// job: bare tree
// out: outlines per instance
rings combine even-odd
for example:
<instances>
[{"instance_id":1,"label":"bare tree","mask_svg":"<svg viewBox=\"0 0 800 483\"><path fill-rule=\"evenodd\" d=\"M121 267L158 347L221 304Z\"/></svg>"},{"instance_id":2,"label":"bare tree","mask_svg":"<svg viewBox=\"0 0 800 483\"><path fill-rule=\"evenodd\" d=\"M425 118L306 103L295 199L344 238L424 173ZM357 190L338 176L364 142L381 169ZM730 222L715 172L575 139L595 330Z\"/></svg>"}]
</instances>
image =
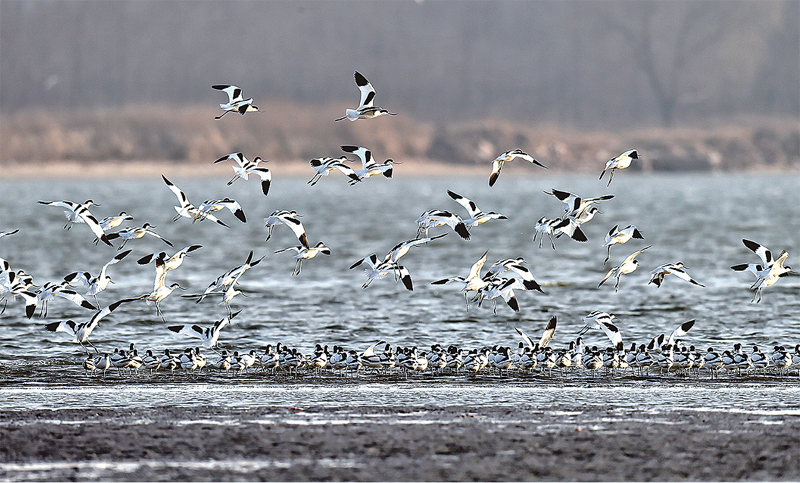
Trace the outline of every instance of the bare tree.
<instances>
[{"instance_id":1,"label":"bare tree","mask_svg":"<svg viewBox=\"0 0 800 483\"><path fill-rule=\"evenodd\" d=\"M713 2L672 2L639 1L623 4L617 16L604 11L601 18L613 31L621 35L631 52L632 64L644 74L656 100L663 125L670 126L674 123L676 110L679 106L681 96L685 93L685 82L691 68L698 67L694 62L722 42L728 33L736 4ZM668 8L684 9L676 13L680 16L671 39L664 35L654 36ZM671 53L671 59L664 55Z\"/></svg>"}]
</instances>

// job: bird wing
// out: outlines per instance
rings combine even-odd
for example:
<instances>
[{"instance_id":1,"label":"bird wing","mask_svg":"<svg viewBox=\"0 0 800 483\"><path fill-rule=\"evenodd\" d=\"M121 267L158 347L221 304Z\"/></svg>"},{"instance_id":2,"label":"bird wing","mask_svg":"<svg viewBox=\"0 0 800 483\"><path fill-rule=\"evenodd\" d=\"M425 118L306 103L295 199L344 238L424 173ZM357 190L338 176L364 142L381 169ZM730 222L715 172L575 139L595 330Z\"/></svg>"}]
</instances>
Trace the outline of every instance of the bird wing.
<instances>
[{"instance_id":1,"label":"bird wing","mask_svg":"<svg viewBox=\"0 0 800 483\"><path fill-rule=\"evenodd\" d=\"M469 199L458 194L452 191L448 190L447 193L451 198L466 209L469 213L472 218L481 212L481 211L474 202Z\"/></svg>"},{"instance_id":2,"label":"bird wing","mask_svg":"<svg viewBox=\"0 0 800 483\"><path fill-rule=\"evenodd\" d=\"M355 81L360 91L360 95L359 110L366 107L372 107L375 94L376 93L373 87L367 79L357 71L354 74Z\"/></svg>"},{"instance_id":3,"label":"bird wing","mask_svg":"<svg viewBox=\"0 0 800 483\"><path fill-rule=\"evenodd\" d=\"M557 320L557 316L552 316L548 323L538 345L543 348L547 346L552 339L556 330Z\"/></svg>"}]
</instances>

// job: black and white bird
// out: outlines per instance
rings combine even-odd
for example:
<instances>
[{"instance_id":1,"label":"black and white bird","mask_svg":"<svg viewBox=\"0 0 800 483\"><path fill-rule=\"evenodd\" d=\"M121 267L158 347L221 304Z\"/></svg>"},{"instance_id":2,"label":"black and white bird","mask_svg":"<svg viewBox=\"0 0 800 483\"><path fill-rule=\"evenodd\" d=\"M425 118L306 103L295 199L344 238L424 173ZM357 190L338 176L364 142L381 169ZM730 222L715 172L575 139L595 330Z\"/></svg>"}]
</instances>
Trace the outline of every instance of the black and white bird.
<instances>
[{"instance_id":1,"label":"black and white bird","mask_svg":"<svg viewBox=\"0 0 800 483\"><path fill-rule=\"evenodd\" d=\"M226 184L231 185L240 178L248 181L250 173L261 178L261 184L263 195L268 195L272 177L271 171L266 166L259 166L260 163L265 162L262 158L257 156L253 161L249 160L244 156L242 152L237 152L222 157L213 162L215 164L230 160L234 160L237 164L232 167L235 174Z\"/></svg>"},{"instance_id":2,"label":"black and white bird","mask_svg":"<svg viewBox=\"0 0 800 483\"><path fill-rule=\"evenodd\" d=\"M579 335L582 335L591 329L601 329L606 335L615 347L622 342L621 333L619 329L613 322L616 318L615 315L600 311L594 311L584 317L584 327L579 331Z\"/></svg>"},{"instance_id":3,"label":"black and white bird","mask_svg":"<svg viewBox=\"0 0 800 483\"><path fill-rule=\"evenodd\" d=\"M188 218L193 220L197 219L199 212L197 207L190 203L187 197L183 191L162 175L162 178L168 187L176 196L181 206L173 206L177 214L172 220L173 222L177 221L180 217ZM200 220L207 219L225 227L229 226L210 213L206 213Z\"/></svg>"},{"instance_id":4,"label":"black and white bird","mask_svg":"<svg viewBox=\"0 0 800 483\"><path fill-rule=\"evenodd\" d=\"M109 216L104 218L99 221L100 226L103 231L107 231L115 228L121 225L125 221L133 220L133 216L130 215L123 211L118 215Z\"/></svg>"},{"instance_id":5,"label":"black and white bird","mask_svg":"<svg viewBox=\"0 0 800 483\"><path fill-rule=\"evenodd\" d=\"M237 201L227 197L220 199L206 200L198 207L192 222L204 219L212 212L219 211L223 209L227 209L238 219L243 223L246 223L246 216L241 206Z\"/></svg>"},{"instance_id":6,"label":"black and white bird","mask_svg":"<svg viewBox=\"0 0 800 483\"><path fill-rule=\"evenodd\" d=\"M124 259L132 250L127 250L119 253L103 266L98 276L92 277L90 273L85 271L81 272L74 272L65 276L64 280L71 285L79 282L85 285L88 289L85 295L94 297L95 302L97 305L97 294L106 289L109 283L112 283L112 279L107 273L108 268Z\"/></svg>"},{"instance_id":7,"label":"black and white bird","mask_svg":"<svg viewBox=\"0 0 800 483\"><path fill-rule=\"evenodd\" d=\"M616 224L605 236L605 241L603 246L607 248L607 256L604 261L604 265L607 263L610 257L610 247L616 245L625 243L633 238L640 239L645 239L635 225L629 225L626 227L621 229L620 230Z\"/></svg>"},{"instance_id":8,"label":"black and white bird","mask_svg":"<svg viewBox=\"0 0 800 483\"><path fill-rule=\"evenodd\" d=\"M66 280L59 283L48 282L41 286L36 293L41 309L41 315L46 318L48 302L58 297L68 300L84 308L92 310L98 309L88 301L81 295L70 288Z\"/></svg>"},{"instance_id":9,"label":"black and white bird","mask_svg":"<svg viewBox=\"0 0 800 483\"><path fill-rule=\"evenodd\" d=\"M464 292L467 311L469 310L469 292L474 292L484 287L489 284L489 281L482 279L480 273L485 263L488 254L488 250L486 250L480 259L471 266L469 273L467 277L455 276L457 277L447 278L431 282L431 284L436 285L445 284L451 282L455 282L462 285L461 291Z\"/></svg>"},{"instance_id":10,"label":"black and white bird","mask_svg":"<svg viewBox=\"0 0 800 483\"><path fill-rule=\"evenodd\" d=\"M54 206L64 208L64 213L68 221L64 228L69 229L71 224L84 223L89 227L96 237L95 243L102 240L107 245L112 246L102 227L97 219L89 210L90 205L99 206L90 199L81 204L69 201L38 201L38 203L50 206Z\"/></svg>"},{"instance_id":11,"label":"black and white bird","mask_svg":"<svg viewBox=\"0 0 800 483\"><path fill-rule=\"evenodd\" d=\"M369 149L363 147L350 145L341 145L342 151L356 155L361 161L363 167L359 170L353 170L359 181L350 180L351 185L375 175L382 174L387 178L392 178L393 172L393 164L403 164L396 162L390 158L383 163L377 163Z\"/></svg>"},{"instance_id":12,"label":"black and white bird","mask_svg":"<svg viewBox=\"0 0 800 483\"><path fill-rule=\"evenodd\" d=\"M218 90L225 92L228 96L228 103L220 104L220 108L224 111L221 115L215 117L215 119L219 119L229 112L239 112L242 116L247 112L260 112L257 106L253 105L253 98L244 99L242 93L242 89L234 85L212 85L212 88Z\"/></svg>"},{"instance_id":13,"label":"black and white bird","mask_svg":"<svg viewBox=\"0 0 800 483\"><path fill-rule=\"evenodd\" d=\"M764 288L769 287L776 283L778 279L789 274L792 270L790 266L784 266L785 261L788 257L788 253L785 249L781 252L777 259L773 258L772 252L766 247L754 241L743 239L743 244L761 258L763 264L741 264L732 266L731 269L735 271L749 271L756 276L756 281L751 285L750 289L755 291L755 295L751 302L759 303L761 300L761 293Z\"/></svg>"},{"instance_id":14,"label":"black and white bird","mask_svg":"<svg viewBox=\"0 0 800 483\"><path fill-rule=\"evenodd\" d=\"M213 294L218 293L222 293L224 298L227 299L236 291L235 287L239 280L247 270L257 265L265 257L253 260L253 252L251 249L244 264L238 266L219 276L213 281L208 286L203 294L189 295L183 295L184 298L197 298L196 303Z\"/></svg>"},{"instance_id":15,"label":"black and white bird","mask_svg":"<svg viewBox=\"0 0 800 483\"><path fill-rule=\"evenodd\" d=\"M168 258L165 252L156 253L144 256L137 260L138 265L146 265L156 260L161 259L163 262L163 266L165 271L175 270L181 266L185 258L191 253L201 248L201 245L192 245L183 248Z\"/></svg>"},{"instance_id":16,"label":"black and white bird","mask_svg":"<svg viewBox=\"0 0 800 483\"><path fill-rule=\"evenodd\" d=\"M365 269L368 279L361 287L365 289L371 284L373 280L380 279L390 274L394 275L396 281L400 279L407 290L413 291L413 285L410 274L406 268L390 260L379 261L377 255L373 254L356 262L349 267L351 269L355 268L363 264L369 267Z\"/></svg>"},{"instance_id":17,"label":"black and white bird","mask_svg":"<svg viewBox=\"0 0 800 483\"><path fill-rule=\"evenodd\" d=\"M345 155L338 158L325 157L315 158L310 161L310 164L315 171L315 175L307 183L313 186L324 176L328 176L329 173L334 170L338 170L353 182L359 182L360 178L352 168L343 162L349 161Z\"/></svg>"},{"instance_id":18,"label":"black and white bird","mask_svg":"<svg viewBox=\"0 0 800 483\"><path fill-rule=\"evenodd\" d=\"M607 186L610 186L611 181L613 178L614 171L618 169L623 169L629 167L631 163L634 159L639 159L637 149L631 149L607 161L603 170L599 178L601 180L605 173L609 170L610 174Z\"/></svg>"},{"instance_id":19,"label":"black and white bird","mask_svg":"<svg viewBox=\"0 0 800 483\"><path fill-rule=\"evenodd\" d=\"M483 278L488 281L499 278L511 278L516 279L518 283L512 287L518 290L535 290L544 293L539 283L536 282L532 273L528 268L524 266L525 261L521 258L511 259L500 260L494 263L487 271Z\"/></svg>"},{"instance_id":20,"label":"black and white bird","mask_svg":"<svg viewBox=\"0 0 800 483\"><path fill-rule=\"evenodd\" d=\"M268 230L268 235L265 241L268 241L272 235L272 232L275 226L279 224L284 224L290 228L303 246L310 249L305 230L305 229L299 219L300 215L294 210L277 210L264 219L265 226Z\"/></svg>"},{"instance_id":21,"label":"black and white bird","mask_svg":"<svg viewBox=\"0 0 800 483\"><path fill-rule=\"evenodd\" d=\"M548 168L536 160L530 155L520 149L515 149L504 152L492 161L492 170L489 179L489 187L493 186L497 180L504 163L517 158L524 160L546 169Z\"/></svg>"},{"instance_id":22,"label":"black and white bird","mask_svg":"<svg viewBox=\"0 0 800 483\"><path fill-rule=\"evenodd\" d=\"M660 265L651 271L651 278L649 282L654 284L658 287L660 287L666 275L671 274L686 281L704 288L706 286L696 281L691 277L690 277L686 271L687 269L681 261L676 263L669 263Z\"/></svg>"},{"instance_id":23,"label":"black and white bird","mask_svg":"<svg viewBox=\"0 0 800 483\"><path fill-rule=\"evenodd\" d=\"M310 259L321 253L325 255L330 255L331 251L323 242L320 242L312 248L307 248L301 245L286 248L275 251L275 253L280 253L289 250L293 250L297 252L294 256L296 262L295 267L292 273L292 276L296 276L300 274L302 261Z\"/></svg>"},{"instance_id":24,"label":"black and white bird","mask_svg":"<svg viewBox=\"0 0 800 483\"><path fill-rule=\"evenodd\" d=\"M608 279L613 276L616 278L615 288L615 292L618 291L621 276L625 274L631 273L637 269L639 263L636 257L644 251L652 246L647 246L631 254L619 265L612 268L598 285L598 288Z\"/></svg>"},{"instance_id":25,"label":"black and white bird","mask_svg":"<svg viewBox=\"0 0 800 483\"><path fill-rule=\"evenodd\" d=\"M140 239L146 235L150 235L161 240L172 248L173 244L159 235L154 231L152 229L157 227L145 222L141 227L128 227L115 233L111 233L107 235L108 240L112 240L118 238L123 239L122 243L117 250L121 250L129 240Z\"/></svg>"},{"instance_id":26,"label":"black and white bird","mask_svg":"<svg viewBox=\"0 0 800 483\"><path fill-rule=\"evenodd\" d=\"M601 201L605 201L614 198L614 194L605 195L597 197L593 197L585 198L569 192L555 189L551 189L550 191L544 191L544 193L555 197L559 200L564 203L565 216L572 216L578 218L585 215L586 211L593 205Z\"/></svg>"},{"instance_id":27,"label":"black and white bird","mask_svg":"<svg viewBox=\"0 0 800 483\"><path fill-rule=\"evenodd\" d=\"M471 200L448 189L447 193L452 199L462 206L468 211L470 218L466 219L462 218L464 224L468 227L472 227L486 222L492 219L508 219L505 215L491 211L489 212L484 212Z\"/></svg>"},{"instance_id":28,"label":"black and white bird","mask_svg":"<svg viewBox=\"0 0 800 483\"><path fill-rule=\"evenodd\" d=\"M460 237L466 240L470 240L470 235L467 227L464 222L459 216L444 210L428 210L421 215L416 221L418 228L417 237L420 237L424 231L426 238L430 228L446 225L451 227Z\"/></svg>"},{"instance_id":29,"label":"black and white bird","mask_svg":"<svg viewBox=\"0 0 800 483\"><path fill-rule=\"evenodd\" d=\"M497 314L496 299L501 297L514 312L519 312L519 304L514 292L514 285L519 283L515 278L492 278L487 285L478 290L476 294L473 298L473 301L477 301L479 308L485 299L491 299L493 306L493 312Z\"/></svg>"},{"instance_id":30,"label":"black and white bird","mask_svg":"<svg viewBox=\"0 0 800 483\"><path fill-rule=\"evenodd\" d=\"M38 303L38 299L35 293L31 290L33 287L33 281L32 277L22 270L13 271L9 263L0 257L0 300L3 300L3 308L0 313L4 312L8 303L7 298L10 295L14 299L18 296L24 299L26 305L25 310L26 317L30 319L35 312Z\"/></svg>"},{"instance_id":31,"label":"black and white bird","mask_svg":"<svg viewBox=\"0 0 800 483\"><path fill-rule=\"evenodd\" d=\"M537 222L534 228L533 242L536 241L537 236L540 236L539 243L539 248L541 248L544 240L545 235L547 235L553 249L555 249L554 237L557 238L564 234L576 241L581 242L585 242L589 240L573 217L551 219L546 217L541 217Z\"/></svg>"},{"instance_id":32,"label":"black and white bird","mask_svg":"<svg viewBox=\"0 0 800 483\"><path fill-rule=\"evenodd\" d=\"M232 320L242 311L238 311L214 323L214 325L205 328L195 324L189 325L190 324L168 326L168 330L180 334L201 339L203 346L210 349L216 346L221 332L223 328L232 323Z\"/></svg>"},{"instance_id":33,"label":"black and white bird","mask_svg":"<svg viewBox=\"0 0 800 483\"><path fill-rule=\"evenodd\" d=\"M86 352L89 353L88 349L83 345L86 343L90 344L99 354L99 352L88 339L93 331L99 326L101 320L110 314L121 305L138 299L137 297L132 299L122 299L100 310L93 315L89 321L81 323L77 323L72 320L68 320L46 324L45 327L49 332L65 332L74 338L73 341L81 345Z\"/></svg>"},{"instance_id":34,"label":"black and white bird","mask_svg":"<svg viewBox=\"0 0 800 483\"><path fill-rule=\"evenodd\" d=\"M372 85L363 75L356 71L354 75L355 82L360 92L360 101L359 106L355 109L346 109L346 116L335 119L336 122L346 119L353 121L360 119L368 119L384 115L396 115L396 113L392 113L385 109L373 105L376 92Z\"/></svg>"}]
</instances>

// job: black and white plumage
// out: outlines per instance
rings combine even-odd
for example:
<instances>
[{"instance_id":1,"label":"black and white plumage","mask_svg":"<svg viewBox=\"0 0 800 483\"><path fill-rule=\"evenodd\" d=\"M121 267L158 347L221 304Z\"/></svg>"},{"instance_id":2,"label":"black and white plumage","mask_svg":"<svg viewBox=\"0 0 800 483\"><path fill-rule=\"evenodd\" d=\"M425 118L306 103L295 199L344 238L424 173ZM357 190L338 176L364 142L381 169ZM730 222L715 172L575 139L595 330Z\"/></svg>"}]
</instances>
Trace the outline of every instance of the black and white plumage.
<instances>
[{"instance_id":1,"label":"black and white plumage","mask_svg":"<svg viewBox=\"0 0 800 483\"><path fill-rule=\"evenodd\" d=\"M501 170L505 162L508 162L517 158L524 160L546 169L548 168L536 160L530 155L520 149L513 149L505 152L496 157L492 162L492 170L489 179L489 186L492 187L498 179Z\"/></svg>"},{"instance_id":2,"label":"black and white plumage","mask_svg":"<svg viewBox=\"0 0 800 483\"><path fill-rule=\"evenodd\" d=\"M224 91L228 96L228 103L220 104L220 108L224 111L221 115L215 117L215 119L219 119L229 112L239 112L242 116L247 112L260 112L257 106L253 105L253 98L243 98L242 89L234 85L212 85L213 89Z\"/></svg>"},{"instance_id":3,"label":"black and white plumage","mask_svg":"<svg viewBox=\"0 0 800 483\"><path fill-rule=\"evenodd\" d=\"M125 221L134 220L133 216L130 215L123 211L118 215L109 216L104 218L99 221L101 229L104 231L107 231L115 228L122 224Z\"/></svg>"},{"instance_id":4,"label":"black and white plumage","mask_svg":"<svg viewBox=\"0 0 800 483\"><path fill-rule=\"evenodd\" d=\"M229 325L232 321L241 311L238 311L218 321L212 326L205 328L195 324L176 325L168 326L168 330L180 334L201 339L203 346L210 349L216 346L222 329Z\"/></svg>"},{"instance_id":5,"label":"black and white plumage","mask_svg":"<svg viewBox=\"0 0 800 483\"><path fill-rule=\"evenodd\" d=\"M614 198L614 194L605 195L598 197L593 197L585 198L575 194L557 189L552 189L549 191L544 191L544 193L555 197L559 200L564 203L564 210L567 216L580 217L587 211L589 207L601 201L605 201Z\"/></svg>"},{"instance_id":6,"label":"black and white plumage","mask_svg":"<svg viewBox=\"0 0 800 483\"><path fill-rule=\"evenodd\" d=\"M10 295L14 299L18 296L24 299L26 305L25 310L26 317L30 319L33 315L38 304L38 298L35 293L31 290L33 286L33 278L23 270L12 271L10 263L0 257L0 298L4 303L3 308L0 313L5 311L7 303L7 297Z\"/></svg>"},{"instance_id":7,"label":"black and white plumage","mask_svg":"<svg viewBox=\"0 0 800 483\"><path fill-rule=\"evenodd\" d=\"M224 298L223 302L227 304L235 293L241 293L236 291L235 287L239 280L247 270L257 265L265 257L253 260L253 252L251 249L244 264L238 266L219 276L213 281L208 286L203 294L183 295L184 298L197 298L196 303L198 303L207 297L215 293L222 293Z\"/></svg>"},{"instance_id":8,"label":"black and white plumage","mask_svg":"<svg viewBox=\"0 0 800 483\"><path fill-rule=\"evenodd\" d=\"M360 178L352 168L343 162L349 161L345 155L338 158L325 157L315 158L310 161L310 164L315 171L315 175L307 183L313 186L324 176L328 176L329 173L334 170L338 170L343 174L349 178L351 182L359 182Z\"/></svg>"},{"instance_id":9,"label":"black and white plumage","mask_svg":"<svg viewBox=\"0 0 800 483\"><path fill-rule=\"evenodd\" d=\"M103 266L97 277L92 277L90 273L85 271L81 272L73 272L64 277L64 280L71 285L77 282L84 284L88 289L85 295L94 297L97 304L97 294L101 292L107 288L108 284L112 282L111 278L107 273L108 268L124 259L132 250L127 250L119 253Z\"/></svg>"},{"instance_id":10,"label":"black and white plumage","mask_svg":"<svg viewBox=\"0 0 800 483\"><path fill-rule=\"evenodd\" d=\"M428 210L421 215L416 221L418 228L417 238L424 232L426 237L430 228L446 225L450 226L460 237L466 240L470 240L470 235L467 227L464 222L459 216L444 210Z\"/></svg>"},{"instance_id":11,"label":"black and white plumage","mask_svg":"<svg viewBox=\"0 0 800 483\"><path fill-rule=\"evenodd\" d=\"M267 197L272 179L271 171L266 166L258 166L263 162L268 162L257 156L253 161L249 160L244 156L242 152L236 152L222 157L214 161L214 165L228 160L234 160L237 164L232 167L235 174L227 183L229 186L239 179L248 180L250 174L257 176L261 179L261 185L263 194Z\"/></svg>"},{"instance_id":12,"label":"black and white plumage","mask_svg":"<svg viewBox=\"0 0 800 483\"><path fill-rule=\"evenodd\" d=\"M464 224L468 227L472 227L486 222L492 219L508 219L505 215L491 211L489 212L484 212L471 200L448 189L447 193L452 199L462 206L468 211L470 218L466 219L462 219Z\"/></svg>"},{"instance_id":13,"label":"black and white plumage","mask_svg":"<svg viewBox=\"0 0 800 483\"><path fill-rule=\"evenodd\" d=\"M631 149L607 161L599 178L601 181L603 176L607 171L611 172L607 186L610 186L611 181L613 178L614 171L618 169L623 169L629 167L631 163L634 159L639 159L637 149Z\"/></svg>"},{"instance_id":14,"label":"black and white plumage","mask_svg":"<svg viewBox=\"0 0 800 483\"><path fill-rule=\"evenodd\" d=\"M174 222L183 217L195 220L197 219L199 213L198 208L189 202L188 198L184 192L165 177L162 174L162 178L168 187L176 196L181 206L173 206L177 214L172 220ZM229 226L210 213L206 213L200 220L207 219L225 227Z\"/></svg>"},{"instance_id":15,"label":"black and white plumage","mask_svg":"<svg viewBox=\"0 0 800 483\"><path fill-rule=\"evenodd\" d=\"M269 240L272 234L274 227L279 224L283 224L289 227L304 247L310 248L305 229L299 219L300 215L295 210L277 210L264 219L265 226L268 230L268 235L265 241Z\"/></svg>"},{"instance_id":16,"label":"black and white plumage","mask_svg":"<svg viewBox=\"0 0 800 483\"><path fill-rule=\"evenodd\" d=\"M300 274L302 261L310 259L315 257L319 254L330 255L331 251L323 242L320 242L312 248L307 248L301 245L286 248L275 251L275 253L280 253L289 250L293 250L297 252L294 256L296 262L295 267L292 273L292 276L296 276Z\"/></svg>"},{"instance_id":17,"label":"black and white plumage","mask_svg":"<svg viewBox=\"0 0 800 483\"><path fill-rule=\"evenodd\" d=\"M346 119L353 121L360 119L368 119L384 115L396 115L396 113L392 113L385 109L373 105L376 92L372 85L363 75L356 71L354 75L355 82L360 92L360 99L359 106L355 109L346 109L346 116L334 120L337 122Z\"/></svg>"},{"instance_id":18,"label":"black and white plumage","mask_svg":"<svg viewBox=\"0 0 800 483\"><path fill-rule=\"evenodd\" d=\"M616 279L615 288L615 292L618 291L621 276L635 271L639 263L635 258L644 251L652 246L647 246L631 254L619 265L612 268L598 285L598 288L613 275Z\"/></svg>"},{"instance_id":19,"label":"black and white plumage","mask_svg":"<svg viewBox=\"0 0 800 483\"><path fill-rule=\"evenodd\" d=\"M645 239L635 225L628 225L627 227L620 229L616 225L611 228L605 237L604 247L607 247L607 256L604 261L604 265L607 263L610 257L610 250L611 246L625 243L633 238L640 239Z\"/></svg>"},{"instance_id":20,"label":"black and white plumage","mask_svg":"<svg viewBox=\"0 0 800 483\"><path fill-rule=\"evenodd\" d=\"M517 284L514 284L513 288L519 290L535 290L544 293L539 283L537 283L531 271L523 265L526 262L521 258L513 259L500 260L494 263L487 271L483 278L488 281L498 278L512 278L517 280Z\"/></svg>"},{"instance_id":21,"label":"black and white plumage","mask_svg":"<svg viewBox=\"0 0 800 483\"><path fill-rule=\"evenodd\" d=\"M543 348L547 347L553 338L557 327L557 316L552 316L549 320L538 343L539 344L534 344L532 340L519 328L514 328L521 337L529 349Z\"/></svg>"},{"instance_id":22,"label":"black and white plumage","mask_svg":"<svg viewBox=\"0 0 800 483\"><path fill-rule=\"evenodd\" d=\"M396 280L400 279L407 290L413 291L413 285L410 274L406 268L390 260L379 261L376 255L373 254L352 264L349 268L352 269L364 264L369 267L365 269L368 279L361 287L365 289L371 284L373 280L380 279L389 274L393 274Z\"/></svg>"},{"instance_id":23,"label":"black and white plumage","mask_svg":"<svg viewBox=\"0 0 800 483\"><path fill-rule=\"evenodd\" d=\"M606 335L615 347L622 343L622 338L620 330L612 321L616 319L615 315L599 311L594 311L584 317L584 326L579 333L580 336L591 329L601 329Z\"/></svg>"},{"instance_id":24,"label":"black and white plumage","mask_svg":"<svg viewBox=\"0 0 800 483\"><path fill-rule=\"evenodd\" d=\"M159 235L154 231L152 229L157 227L145 222L141 227L128 227L115 233L111 233L107 235L108 240L112 240L118 238L123 239L122 243L117 250L121 250L129 240L138 239L144 237L145 235L149 235L161 240L172 248L173 244Z\"/></svg>"},{"instance_id":25,"label":"black and white plumage","mask_svg":"<svg viewBox=\"0 0 800 483\"><path fill-rule=\"evenodd\" d=\"M479 308L484 300L488 299L492 300L493 306L493 311L496 315L496 300L498 297L503 299L514 312L519 312L519 304L514 292L514 285L518 283L517 279L496 278L492 278L487 285L478 290L475 296L473 297L473 301L477 301Z\"/></svg>"},{"instance_id":26,"label":"black and white plumage","mask_svg":"<svg viewBox=\"0 0 800 483\"><path fill-rule=\"evenodd\" d=\"M751 285L750 289L755 291L755 295L751 302L759 303L761 300L761 293L764 288L771 286L777 282L780 278L789 274L792 270L790 266L784 266L785 261L788 257L788 253L784 250L780 253L777 259L773 258L772 252L766 247L754 241L743 239L743 244L761 258L763 264L741 264L732 266L731 269L735 271L749 271L756 276L756 281Z\"/></svg>"},{"instance_id":27,"label":"black and white plumage","mask_svg":"<svg viewBox=\"0 0 800 483\"><path fill-rule=\"evenodd\" d=\"M47 316L47 306L49 301L59 297L63 298L70 301L75 304L87 309L94 310L98 309L88 301L80 294L69 288L68 282L66 280L58 283L47 282L35 293L40 302L41 310L41 315L46 318Z\"/></svg>"},{"instance_id":28,"label":"black and white plumage","mask_svg":"<svg viewBox=\"0 0 800 483\"><path fill-rule=\"evenodd\" d=\"M77 323L72 320L68 320L46 324L45 329L51 332L65 332L74 338L74 342L79 343L87 353L89 352L83 344L88 343L98 352L94 346L88 339L93 331L99 326L101 320L110 314L121 305L138 299L135 298L131 299L122 299L113 303L94 314L88 322Z\"/></svg>"},{"instance_id":29,"label":"black and white plumage","mask_svg":"<svg viewBox=\"0 0 800 483\"><path fill-rule=\"evenodd\" d=\"M19 232L19 228L14 230L4 232L0 232L0 238L7 236L13 235Z\"/></svg>"},{"instance_id":30,"label":"black and white plumage","mask_svg":"<svg viewBox=\"0 0 800 483\"><path fill-rule=\"evenodd\" d=\"M54 206L64 208L64 213L68 221L64 228L68 230L72 223L84 223L89 227L96 237L95 243L102 240L107 245L112 246L109 240L99 222L89 210L91 205L99 206L90 199L82 204L69 201L38 201L38 203L50 206Z\"/></svg>"},{"instance_id":31,"label":"black and white plumage","mask_svg":"<svg viewBox=\"0 0 800 483\"><path fill-rule=\"evenodd\" d=\"M461 291L464 292L467 311L469 310L469 300L468 293L476 291L484 287L489 284L489 281L482 279L480 275L480 272L484 265L488 254L488 250L486 250L480 259L471 266L469 273L467 277L455 276L457 277L442 279L430 283L436 285L445 284L451 282L455 282L462 285Z\"/></svg>"},{"instance_id":32,"label":"black and white plumage","mask_svg":"<svg viewBox=\"0 0 800 483\"><path fill-rule=\"evenodd\" d=\"M241 206L237 201L227 197L222 199L206 200L198 207L194 217L193 222L207 217L211 212L219 211L223 209L227 209L238 219L243 223L246 223L246 216Z\"/></svg>"},{"instance_id":33,"label":"black and white plumage","mask_svg":"<svg viewBox=\"0 0 800 483\"><path fill-rule=\"evenodd\" d=\"M651 271L651 278L649 282L654 284L658 287L660 287L666 275L671 274L686 281L704 288L706 286L696 281L691 277L690 277L686 271L687 269L681 261L676 263L669 263L660 265Z\"/></svg>"},{"instance_id":34,"label":"black and white plumage","mask_svg":"<svg viewBox=\"0 0 800 483\"><path fill-rule=\"evenodd\" d=\"M537 222L534 228L533 242L536 241L537 236L540 236L539 243L539 248L541 248L546 234L551 244L552 248L555 249L554 237L558 238L561 234L565 234L572 239L579 242L586 242L588 239L574 218L558 218L552 219L545 217L541 217Z\"/></svg>"},{"instance_id":35,"label":"black and white plumage","mask_svg":"<svg viewBox=\"0 0 800 483\"><path fill-rule=\"evenodd\" d=\"M183 248L168 258L165 252L156 253L144 256L137 260L138 265L145 265L159 259L163 262L163 270L167 271L174 270L181 266L185 258L191 253L201 248L201 245L192 245Z\"/></svg>"},{"instance_id":36,"label":"black and white plumage","mask_svg":"<svg viewBox=\"0 0 800 483\"><path fill-rule=\"evenodd\" d=\"M383 163L377 163L369 149L363 147L350 145L341 145L342 151L356 155L361 161L363 167L359 170L353 170L358 180L351 180L351 185L375 175L381 174L387 178L392 178L393 172L393 165L402 163L397 162L389 158Z\"/></svg>"}]
</instances>

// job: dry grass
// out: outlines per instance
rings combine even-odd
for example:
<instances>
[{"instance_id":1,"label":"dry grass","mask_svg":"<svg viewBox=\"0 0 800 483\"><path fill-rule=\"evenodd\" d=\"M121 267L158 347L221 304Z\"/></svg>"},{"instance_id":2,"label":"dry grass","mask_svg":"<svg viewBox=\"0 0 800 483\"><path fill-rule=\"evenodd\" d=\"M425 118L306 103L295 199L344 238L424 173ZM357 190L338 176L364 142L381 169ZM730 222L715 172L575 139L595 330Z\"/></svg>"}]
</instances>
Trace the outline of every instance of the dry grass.
<instances>
[{"instance_id":1,"label":"dry grass","mask_svg":"<svg viewBox=\"0 0 800 483\"><path fill-rule=\"evenodd\" d=\"M592 170L607 159L633 146L639 149L643 157L642 169L687 170L800 169L800 123L792 119L736 119L722 124L665 129L645 128L620 132L580 132L552 126L514 124L507 121L489 120L436 125L417 121L404 115L365 121L331 121L344 113L344 105L311 106L277 101L261 106L263 113L229 114L220 120L213 120L219 111L207 106L131 106L119 109L102 109L63 111L29 111L0 115L0 176L39 175L41 163L59 163L61 175L79 167L82 174L101 176L108 173L145 174L153 162L166 169L196 173L196 165L205 165L225 154L241 151L251 158L257 156L278 162L269 166L275 171L306 173L308 160L319 156L340 156L339 144L367 145L379 160L391 157L406 164L404 172L417 170L450 172L455 164L460 168L483 166L501 152L513 148L525 149L553 170Z\"/></svg>"}]
</instances>

